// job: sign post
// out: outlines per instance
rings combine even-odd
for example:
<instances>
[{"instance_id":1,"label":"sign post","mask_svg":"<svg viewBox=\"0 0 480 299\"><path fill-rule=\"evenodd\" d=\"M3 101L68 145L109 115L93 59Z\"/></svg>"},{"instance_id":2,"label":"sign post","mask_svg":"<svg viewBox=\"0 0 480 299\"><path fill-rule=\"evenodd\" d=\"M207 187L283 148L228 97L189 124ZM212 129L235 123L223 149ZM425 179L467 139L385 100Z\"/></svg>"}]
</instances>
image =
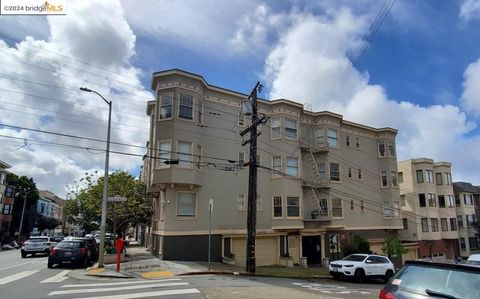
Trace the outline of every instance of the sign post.
<instances>
[{"instance_id":1,"label":"sign post","mask_svg":"<svg viewBox=\"0 0 480 299\"><path fill-rule=\"evenodd\" d=\"M107 201L110 202L122 202L127 201L127 197L123 197L119 195L116 195L112 197L108 197Z\"/></svg>"},{"instance_id":2,"label":"sign post","mask_svg":"<svg viewBox=\"0 0 480 299\"><path fill-rule=\"evenodd\" d=\"M213 213L213 200L214 199L210 198L209 203L209 224L208 243L208 267L209 271L211 268L211 264L210 266L211 260L211 225Z\"/></svg>"}]
</instances>

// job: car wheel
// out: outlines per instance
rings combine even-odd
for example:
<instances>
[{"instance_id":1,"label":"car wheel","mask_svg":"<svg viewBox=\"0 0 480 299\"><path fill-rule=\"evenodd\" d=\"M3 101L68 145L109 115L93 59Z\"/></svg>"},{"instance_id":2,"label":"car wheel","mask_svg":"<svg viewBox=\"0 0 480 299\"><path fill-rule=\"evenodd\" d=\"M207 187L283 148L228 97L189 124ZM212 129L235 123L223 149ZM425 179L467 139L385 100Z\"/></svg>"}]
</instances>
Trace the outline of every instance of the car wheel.
<instances>
[{"instance_id":1,"label":"car wheel","mask_svg":"<svg viewBox=\"0 0 480 299\"><path fill-rule=\"evenodd\" d=\"M24 252L21 252L21 256L22 258L26 258L27 256L28 255Z\"/></svg>"},{"instance_id":2,"label":"car wheel","mask_svg":"<svg viewBox=\"0 0 480 299\"><path fill-rule=\"evenodd\" d=\"M34 253L32 253L31 256L33 257L37 254Z\"/></svg>"},{"instance_id":3,"label":"car wheel","mask_svg":"<svg viewBox=\"0 0 480 299\"><path fill-rule=\"evenodd\" d=\"M53 268L53 264L54 265L52 262L48 261L47 266L49 268Z\"/></svg>"},{"instance_id":4,"label":"car wheel","mask_svg":"<svg viewBox=\"0 0 480 299\"><path fill-rule=\"evenodd\" d=\"M389 280L393 275L393 271L391 270L387 270L385 275L383 279L384 283L387 283Z\"/></svg>"},{"instance_id":5,"label":"car wheel","mask_svg":"<svg viewBox=\"0 0 480 299\"><path fill-rule=\"evenodd\" d=\"M357 282L363 282L365 279L365 273L363 269L357 269L354 274L354 277Z\"/></svg>"}]
</instances>

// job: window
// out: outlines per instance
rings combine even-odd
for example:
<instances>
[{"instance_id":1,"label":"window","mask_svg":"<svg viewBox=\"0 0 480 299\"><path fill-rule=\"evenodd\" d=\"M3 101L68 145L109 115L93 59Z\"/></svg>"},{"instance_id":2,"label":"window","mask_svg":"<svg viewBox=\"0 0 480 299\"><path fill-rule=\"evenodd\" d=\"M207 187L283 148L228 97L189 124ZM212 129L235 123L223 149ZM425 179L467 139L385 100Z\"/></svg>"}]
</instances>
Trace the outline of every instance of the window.
<instances>
[{"instance_id":1,"label":"window","mask_svg":"<svg viewBox=\"0 0 480 299\"><path fill-rule=\"evenodd\" d=\"M454 196L452 195L447 195L448 208L449 207L454 207L455 205Z\"/></svg>"},{"instance_id":2,"label":"window","mask_svg":"<svg viewBox=\"0 0 480 299\"><path fill-rule=\"evenodd\" d=\"M436 173L435 176L436 180L436 184L439 185L443 185L443 174L441 173Z\"/></svg>"},{"instance_id":3,"label":"window","mask_svg":"<svg viewBox=\"0 0 480 299\"><path fill-rule=\"evenodd\" d=\"M8 215L10 215L12 211L12 205L10 204L4 204L3 209L3 214Z\"/></svg>"},{"instance_id":4,"label":"window","mask_svg":"<svg viewBox=\"0 0 480 299\"><path fill-rule=\"evenodd\" d=\"M408 229L408 219L406 218L404 218L402 219L403 223L403 227L404 229Z\"/></svg>"},{"instance_id":5,"label":"window","mask_svg":"<svg viewBox=\"0 0 480 299\"><path fill-rule=\"evenodd\" d=\"M352 169L350 166L348 169L348 177L351 178L352 178Z\"/></svg>"},{"instance_id":6,"label":"window","mask_svg":"<svg viewBox=\"0 0 480 299\"><path fill-rule=\"evenodd\" d=\"M331 147L338 147L338 142L337 131L332 129L328 129L327 135L328 137L328 146Z\"/></svg>"},{"instance_id":7,"label":"window","mask_svg":"<svg viewBox=\"0 0 480 299\"><path fill-rule=\"evenodd\" d=\"M387 187L388 185L387 171L381 171L381 186L383 187Z\"/></svg>"},{"instance_id":8,"label":"window","mask_svg":"<svg viewBox=\"0 0 480 299\"><path fill-rule=\"evenodd\" d=\"M397 187L397 172L395 171L391 171L391 183L392 187Z\"/></svg>"},{"instance_id":9,"label":"window","mask_svg":"<svg viewBox=\"0 0 480 299\"><path fill-rule=\"evenodd\" d=\"M190 95L180 94L179 109L179 118L193 120L193 96Z\"/></svg>"},{"instance_id":10,"label":"window","mask_svg":"<svg viewBox=\"0 0 480 299\"><path fill-rule=\"evenodd\" d=\"M195 193L180 192L178 193L177 212L177 217L195 217L196 205Z\"/></svg>"},{"instance_id":11,"label":"window","mask_svg":"<svg viewBox=\"0 0 480 299\"><path fill-rule=\"evenodd\" d=\"M358 179L362 179L362 170L360 169L358 169Z\"/></svg>"},{"instance_id":12,"label":"window","mask_svg":"<svg viewBox=\"0 0 480 299\"><path fill-rule=\"evenodd\" d=\"M256 163L257 165L261 165L261 156L262 155L258 154L256 156Z\"/></svg>"},{"instance_id":13,"label":"window","mask_svg":"<svg viewBox=\"0 0 480 299\"><path fill-rule=\"evenodd\" d=\"M300 208L299 197L287 197L287 217L299 217L300 215Z\"/></svg>"},{"instance_id":14,"label":"window","mask_svg":"<svg viewBox=\"0 0 480 299\"><path fill-rule=\"evenodd\" d=\"M161 95L160 114L159 112L160 118L161 119L167 119L172 118L172 111L173 103L173 99L171 95Z\"/></svg>"},{"instance_id":15,"label":"window","mask_svg":"<svg viewBox=\"0 0 480 299\"><path fill-rule=\"evenodd\" d=\"M0 185L5 185L6 181L6 174L2 172L0 172Z\"/></svg>"},{"instance_id":16,"label":"window","mask_svg":"<svg viewBox=\"0 0 480 299\"><path fill-rule=\"evenodd\" d=\"M406 202L405 195L400 195L400 202L401 206L406 206Z\"/></svg>"},{"instance_id":17,"label":"window","mask_svg":"<svg viewBox=\"0 0 480 299\"><path fill-rule=\"evenodd\" d=\"M242 168L245 166L245 153L243 152L239 152L239 167Z\"/></svg>"},{"instance_id":18,"label":"window","mask_svg":"<svg viewBox=\"0 0 480 299\"><path fill-rule=\"evenodd\" d=\"M239 111L238 114L238 126L241 127L245 126L245 117L243 113L241 112L243 111Z\"/></svg>"},{"instance_id":19,"label":"window","mask_svg":"<svg viewBox=\"0 0 480 299\"><path fill-rule=\"evenodd\" d=\"M428 218L421 218L422 233L423 232L427 232L429 231L428 224Z\"/></svg>"},{"instance_id":20,"label":"window","mask_svg":"<svg viewBox=\"0 0 480 299\"><path fill-rule=\"evenodd\" d=\"M200 100L200 103L198 111L198 122L201 126L204 122L203 116L204 112L204 107L205 105L203 100Z\"/></svg>"},{"instance_id":21,"label":"window","mask_svg":"<svg viewBox=\"0 0 480 299\"><path fill-rule=\"evenodd\" d=\"M392 206L390 201L384 201L383 208L384 213L384 217L392 217Z\"/></svg>"},{"instance_id":22,"label":"window","mask_svg":"<svg viewBox=\"0 0 480 299\"><path fill-rule=\"evenodd\" d=\"M461 205L461 203L459 194L455 194L454 197L455 195L455 201L456 207L460 207Z\"/></svg>"},{"instance_id":23,"label":"window","mask_svg":"<svg viewBox=\"0 0 480 299\"><path fill-rule=\"evenodd\" d=\"M328 216L328 200L326 198L323 198L319 199L320 212L320 216L324 217Z\"/></svg>"},{"instance_id":24,"label":"window","mask_svg":"<svg viewBox=\"0 0 480 299\"><path fill-rule=\"evenodd\" d=\"M359 137L356 137L356 147L359 148L360 146L360 141Z\"/></svg>"},{"instance_id":25,"label":"window","mask_svg":"<svg viewBox=\"0 0 480 299\"><path fill-rule=\"evenodd\" d=\"M201 145L197 145L197 151L196 162L197 170L202 170L202 158L203 152L202 147Z\"/></svg>"},{"instance_id":26,"label":"window","mask_svg":"<svg viewBox=\"0 0 480 299\"><path fill-rule=\"evenodd\" d=\"M475 225L475 215L466 215L466 221L467 227L474 227Z\"/></svg>"},{"instance_id":27,"label":"window","mask_svg":"<svg viewBox=\"0 0 480 299\"><path fill-rule=\"evenodd\" d=\"M319 170L319 176L322 182L323 181L327 180L327 175L326 164L322 162L318 164Z\"/></svg>"},{"instance_id":28,"label":"window","mask_svg":"<svg viewBox=\"0 0 480 299\"><path fill-rule=\"evenodd\" d=\"M169 140L160 140L158 144L159 153L158 154L159 159L157 164L157 168L158 167L168 168L170 166L165 163L165 162L171 160L171 141Z\"/></svg>"},{"instance_id":29,"label":"window","mask_svg":"<svg viewBox=\"0 0 480 299\"><path fill-rule=\"evenodd\" d=\"M340 168L338 163L330 163L330 180L333 181L340 181Z\"/></svg>"},{"instance_id":30,"label":"window","mask_svg":"<svg viewBox=\"0 0 480 299\"><path fill-rule=\"evenodd\" d=\"M281 119L279 118L272 118L271 123L271 138L273 139L277 139L281 138Z\"/></svg>"},{"instance_id":31,"label":"window","mask_svg":"<svg viewBox=\"0 0 480 299\"><path fill-rule=\"evenodd\" d=\"M385 149L385 143L383 142L379 142L378 145L378 152L380 157L384 157L386 156Z\"/></svg>"},{"instance_id":32,"label":"window","mask_svg":"<svg viewBox=\"0 0 480 299\"><path fill-rule=\"evenodd\" d=\"M13 197L13 188L11 187L7 187L5 191L5 196L8 197Z\"/></svg>"},{"instance_id":33,"label":"window","mask_svg":"<svg viewBox=\"0 0 480 299\"><path fill-rule=\"evenodd\" d=\"M419 194L419 206L422 207L426 207L426 201L425 194Z\"/></svg>"},{"instance_id":34,"label":"window","mask_svg":"<svg viewBox=\"0 0 480 299\"><path fill-rule=\"evenodd\" d=\"M347 135L346 138L346 146L350 146L350 136Z\"/></svg>"},{"instance_id":35,"label":"window","mask_svg":"<svg viewBox=\"0 0 480 299\"><path fill-rule=\"evenodd\" d=\"M440 208L444 208L446 207L445 196L443 195L438 195L439 206Z\"/></svg>"},{"instance_id":36,"label":"window","mask_svg":"<svg viewBox=\"0 0 480 299\"><path fill-rule=\"evenodd\" d=\"M469 246L471 250L473 249L477 249L479 248L478 244L478 240L477 237L469 237Z\"/></svg>"},{"instance_id":37,"label":"window","mask_svg":"<svg viewBox=\"0 0 480 299\"><path fill-rule=\"evenodd\" d=\"M473 203L472 194L465 194L463 195L464 199L464 204L467 205L472 205Z\"/></svg>"},{"instance_id":38,"label":"window","mask_svg":"<svg viewBox=\"0 0 480 299\"><path fill-rule=\"evenodd\" d=\"M292 139L297 139L297 122L298 121L286 118L284 119L285 129L285 137Z\"/></svg>"},{"instance_id":39,"label":"window","mask_svg":"<svg viewBox=\"0 0 480 299\"><path fill-rule=\"evenodd\" d=\"M363 212L364 212L364 202L362 199L360 202L360 211Z\"/></svg>"},{"instance_id":40,"label":"window","mask_svg":"<svg viewBox=\"0 0 480 299\"><path fill-rule=\"evenodd\" d=\"M451 231L457 231L457 219L455 218L450 218L450 225Z\"/></svg>"},{"instance_id":41,"label":"window","mask_svg":"<svg viewBox=\"0 0 480 299\"><path fill-rule=\"evenodd\" d=\"M298 160L297 158L293 158L289 157L291 158L287 158L286 169L286 173L289 175L297 177L298 175Z\"/></svg>"},{"instance_id":42,"label":"window","mask_svg":"<svg viewBox=\"0 0 480 299\"><path fill-rule=\"evenodd\" d=\"M325 139L324 132L323 128L317 128L315 132L315 141L317 145L324 146L325 144Z\"/></svg>"},{"instance_id":43,"label":"window","mask_svg":"<svg viewBox=\"0 0 480 299\"><path fill-rule=\"evenodd\" d=\"M350 211L353 212L354 210L354 200L351 200L350 203Z\"/></svg>"},{"instance_id":44,"label":"window","mask_svg":"<svg viewBox=\"0 0 480 299\"><path fill-rule=\"evenodd\" d=\"M436 207L436 201L435 194L431 193L428 193L428 203L429 207Z\"/></svg>"},{"instance_id":45,"label":"window","mask_svg":"<svg viewBox=\"0 0 480 299\"><path fill-rule=\"evenodd\" d=\"M460 244L461 251L462 250L466 250L465 238L461 237L459 238Z\"/></svg>"},{"instance_id":46,"label":"window","mask_svg":"<svg viewBox=\"0 0 480 299\"><path fill-rule=\"evenodd\" d=\"M431 170L426 170L426 183L433 183L433 171Z\"/></svg>"},{"instance_id":47,"label":"window","mask_svg":"<svg viewBox=\"0 0 480 299\"><path fill-rule=\"evenodd\" d=\"M282 167L281 162L281 157L279 156L273 156L272 161L272 167L274 170L273 176L277 176L276 177L280 176L281 168Z\"/></svg>"},{"instance_id":48,"label":"window","mask_svg":"<svg viewBox=\"0 0 480 299\"><path fill-rule=\"evenodd\" d=\"M442 218L440 219L441 221L441 227L442 231L448 231L448 223L447 218Z\"/></svg>"},{"instance_id":49,"label":"window","mask_svg":"<svg viewBox=\"0 0 480 299\"><path fill-rule=\"evenodd\" d=\"M388 141L387 143L388 147L388 151L389 157L395 157L395 147L393 141Z\"/></svg>"},{"instance_id":50,"label":"window","mask_svg":"<svg viewBox=\"0 0 480 299\"><path fill-rule=\"evenodd\" d=\"M256 203L256 207L257 211L262 211L263 209L263 204L262 197L259 195L257 195Z\"/></svg>"},{"instance_id":51,"label":"window","mask_svg":"<svg viewBox=\"0 0 480 299\"><path fill-rule=\"evenodd\" d=\"M398 183L403 183L403 172L398 172Z\"/></svg>"},{"instance_id":52,"label":"window","mask_svg":"<svg viewBox=\"0 0 480 299\"><path fill-rule=\"evenodd\" d=\"M239 194L237 200L237 210L240 211L245 211L246 207L245 203L245 199L244 194Z\"/></svg>"},{"instance_id":53,"label":"window","mask_svg":"<svg viewBox=\"0 0 480 299\"><path fill-rule=\"evenodd\" d=\"M447 185L451 185L452 183L451 173L445 173L445 184Z\"/></svg>"},{"instance_id":54,"label":"window","mask_svg":"<svg viewBox=\"0 0 480 299\"><path fill-rule=\"evenodd\" d=\"M188 142L183 142L179 141L178 144L178 151L177 156L179 161L179 165L190 167L192 166L191 161L192 163L192 143Z\"/></svg>"},{"instance_id":55,"label":"window","mask_svg":"<svg viewBox=\"0 0 480 299\"><path fill-rule=\"evenodd\" d=\"M464 227L463 220L463 216L461 215L457 215L457 218L458 228L462 228Z\"/></svg>"},{"instance_id":56,"label":"window","mask_svg":"<svg viewBox=\"0 0 480 299\"><path fill-rule=\"evenodd\" d=\"M342 203L341 199L335 198L333 198L332 201L332 216L335 217L343 217L342 204Z\"/></svg>"},{"instance_id":57,"label":"window","mask_svg":"<svg viewBox=\"0 0 480 299\"><path fill-rule=\"evenodd\" d=\"M423 170L417 170L416 173L417 179L417 183L422 183L424 182L423 177Z\"/></svg>"},{"instance_id":58,"label":"window","mask_svg":"<svg viewBox=\"0 0 480 299\"><path fill-rule=\"evenodd\" d=\"M398 201L394 201L393 204L393 216L398 218L399 216L400 218L400 203Z\"/></svg>"},{"instance_id":59,"label":"window","mask_svg":"<svg viewBox=\"0 0 480 299\"><path fill-rule=\"evenodd\" d=\"M274 196L276 197L273 197L273 206L274 218L278 218L283 217L283 212L282 197L278 196Z\"/></svg>"}]
</instances>

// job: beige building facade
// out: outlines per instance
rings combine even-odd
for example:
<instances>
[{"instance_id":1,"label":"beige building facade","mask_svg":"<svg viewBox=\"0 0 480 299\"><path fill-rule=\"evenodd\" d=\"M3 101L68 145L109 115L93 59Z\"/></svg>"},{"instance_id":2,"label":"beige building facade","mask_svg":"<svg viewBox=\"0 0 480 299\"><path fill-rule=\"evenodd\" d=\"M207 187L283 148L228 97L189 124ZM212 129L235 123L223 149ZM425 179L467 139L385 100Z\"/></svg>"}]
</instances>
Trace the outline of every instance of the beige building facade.
<instances>
[{"instance_id":1,"label":"beige building facade","mask_svg":"<svg viewBox=\"0 0 480 299\"><path fill-rule=\"evenodd\" d=\"M455 195L456 209L458 227L460 255L463 258L467 258L472 254L480 254L480 240L479 233L476 222L477 222L478 212L480 201L480 187L474 186L470 183L462 182L454 182L453 185Z\"/></svg>"},{"instance_id":2,"label":"beige building facade","mask_svg":"<svg viewBox=\"0 0 480 299\"><path fill-rule=\"evenodd\" d=\"M261 134L258 139L258 177L256 259L257 265L301 263L320 264L340 255L342 244L357 234L370 240L373 251L380 253L385 238L403 228L401 215L395 140L397 130L390 128L373 128L344 120L342 116L329 112L313 112L305 110L302 104L280 98L279 100L259 100L259 114L267 116L270 120L260 128ZM208 203L211 198L214 203L212 223L212 259L244 266L246 250L246 209L248 193L248 145L242 146L248 134L242 139L238 133L250 125L249 116L242 114L242 103L248 95L208 84L202 76L179 70L170 70L153 73L152 88L156 93L156 100L148 103L147 112L150 118L150 133L143 167L142 176L153 199L154 213L148 241L153 253L164 259L207 260L209 216Z\"/></svg>"},{"instance_id":3,"label":"beige building facade","mask_svg":"<svg viewBox=\"0 0 480 299\"><path fill-rule=\"evenodd\" d=\"M418 258L453 259L458 253L458 229L453 188L451 176L451 164L447 162L435 162L431 159L422 158L403 161L398 162L401 202L404 230L400 232L400 236L404 241L412 243L418 242Z\"/></svg>"}]
</instances>

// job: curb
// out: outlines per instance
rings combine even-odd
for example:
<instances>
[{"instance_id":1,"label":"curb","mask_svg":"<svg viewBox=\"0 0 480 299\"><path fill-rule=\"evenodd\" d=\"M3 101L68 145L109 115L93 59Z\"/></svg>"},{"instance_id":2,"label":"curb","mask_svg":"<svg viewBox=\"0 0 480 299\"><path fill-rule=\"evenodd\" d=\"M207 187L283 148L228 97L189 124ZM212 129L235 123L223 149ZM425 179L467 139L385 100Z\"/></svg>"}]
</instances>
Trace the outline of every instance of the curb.
<instances>
[{"instance_id":1,"label":"curb","mask_svg":"<svg viewBox=\"0 0 480 299\"><path fill-rule=\"evenodd\" d=\"M312 276L308 277L286 276L276 276L264 274L254 273L239 272L219 271L202 271L200 272L189 272L177 274L174 276L185 276L206 275L223 275L244 276L269 277L276 278L302 279L324 279L333 280L333 277L329 276Z\"/></svg>"}]
</instances>

